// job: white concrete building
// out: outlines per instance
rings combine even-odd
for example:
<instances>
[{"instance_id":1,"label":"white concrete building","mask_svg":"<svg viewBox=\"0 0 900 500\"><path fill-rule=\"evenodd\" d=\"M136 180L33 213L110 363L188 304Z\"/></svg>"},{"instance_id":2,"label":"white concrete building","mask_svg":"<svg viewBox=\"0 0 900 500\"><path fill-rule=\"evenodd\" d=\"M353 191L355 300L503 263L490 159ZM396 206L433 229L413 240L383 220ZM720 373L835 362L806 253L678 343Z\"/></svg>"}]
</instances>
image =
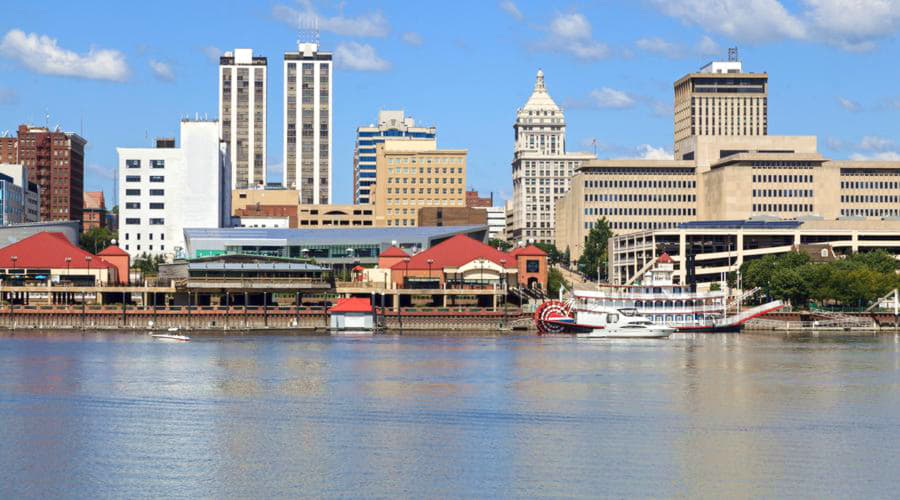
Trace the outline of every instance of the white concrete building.
<instances>
[{"instance_id":1,"label":"white concrete building","mask_svg":"<svg viewBox=\"0 0 900 500\"><path fill-rule=\"evenodd\" d=\"M486 211L488 230L490 239L503 238L506 228L506 208L503 206L493 206L489 207L473 207L477 209Z\"/></svg>"},{"instance_id":2,"label":"white concrete building","mask_svg":"<svg viewBox=\"0 0 900 500\"><path fill-rule=\"evenodd\" d=\"M300 191L300 204L330 204L332 199L332 54L319 51L318 40L298 43L298 51L284 53L284 142L283 151L285 188Z\"/></svg>"},{"instance_id":3,"label":"white concrete building","mask_svg":"<svg viewBox=\"0 0 900 500\"><path fill-rule=\"evenodd\" d=\"M176 257L186 248L183 231L184 227L199 228L217 228L227 226L230 221L231 187L230 161L227 144L219 140L218 120L181 120L180 147L164 147L165 141L159 141L157 148L117 148L119 159L119 245L134 258L142 254L161 255L169 259Z\"/></svg>"},{"instance_id":4,"label":"white concrete building","mask_svg":"<svg viewBox=\"0 0 900 500\"><path fill-rule=\"evenodd\" d=\"M554 242L554 221L556 200L568 191L570 178L580 163L596 158L588 153L566 153L566 124L564 114L547 92L542 71L538 70L534 89L525 106L518 110L514 126L515 138L514 157L512 163L513 187L513 232L506 237L516 241Z\"/></svg>"},{"instance_id":5,"label":"white concrete building","mask_svg":"<svg viewBox=\"0 0 900 500\"><path fill-rule=\"evenodd\" d=\"M235 49L234 52L226 52L220 57L219 76L219 130L221 139L229 144L232 160L232 172L231 185L238 189L265 184L267 172L266 134L267 130L267 57L253 56L253 49Z\"/></svg>"}]
</instances>

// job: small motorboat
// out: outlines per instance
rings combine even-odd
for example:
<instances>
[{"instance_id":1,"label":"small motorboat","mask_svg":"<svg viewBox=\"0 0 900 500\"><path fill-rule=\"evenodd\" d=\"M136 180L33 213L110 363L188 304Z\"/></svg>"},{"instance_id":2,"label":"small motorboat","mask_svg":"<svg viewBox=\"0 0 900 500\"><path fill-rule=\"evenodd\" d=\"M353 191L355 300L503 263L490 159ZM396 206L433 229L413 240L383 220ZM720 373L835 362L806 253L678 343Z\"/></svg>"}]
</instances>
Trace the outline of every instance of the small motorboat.
<instances>
[{"instance_id":1,"label":"small motorboat","mask_svg":"<svg viewBox=\"0 0 900 500\"><path fill-rule=\"evenodd\" d=\"M184 335L180 335L176 333L168 333L170 332L177 332L177 329L174 330L170 329L167 333L163 333L151 334L151 337L161 340L184 341L189 341L192 339L189 337Z\"/></svg>"}]
</instances>

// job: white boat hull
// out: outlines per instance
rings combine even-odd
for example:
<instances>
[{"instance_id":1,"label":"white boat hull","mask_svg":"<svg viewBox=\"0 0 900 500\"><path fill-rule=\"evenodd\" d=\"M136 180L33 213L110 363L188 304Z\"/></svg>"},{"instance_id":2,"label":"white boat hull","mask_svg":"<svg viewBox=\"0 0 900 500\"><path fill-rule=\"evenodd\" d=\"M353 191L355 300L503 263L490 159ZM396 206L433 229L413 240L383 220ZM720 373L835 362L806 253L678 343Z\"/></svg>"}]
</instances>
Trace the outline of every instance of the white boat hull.
<instances>
[{"instance_id":1,"label":"white boat hull","mask_svg":"<svg viewBox=\"0 0 900 500\"><path fill-rule=\"evenodd\" d=\"M161 340L178 341L191 341L190 337L182 335L168 334L151 334L151 337Z\"/></svg>"},{"instance_id":2,"label":"white boat hull","mask_svg":"<svg viewBox=\"0 0 900 500\"><path fill-rule=\"evenodd\" d=\"M628 329L607 329L596 329L589 333L576 334L576 338L597 339L622 338L631 339L640 339L645 338L649 339L658 338L668 338L675 329L667 328L652 328L644 330Z\"/></svg>"}]
</instances>

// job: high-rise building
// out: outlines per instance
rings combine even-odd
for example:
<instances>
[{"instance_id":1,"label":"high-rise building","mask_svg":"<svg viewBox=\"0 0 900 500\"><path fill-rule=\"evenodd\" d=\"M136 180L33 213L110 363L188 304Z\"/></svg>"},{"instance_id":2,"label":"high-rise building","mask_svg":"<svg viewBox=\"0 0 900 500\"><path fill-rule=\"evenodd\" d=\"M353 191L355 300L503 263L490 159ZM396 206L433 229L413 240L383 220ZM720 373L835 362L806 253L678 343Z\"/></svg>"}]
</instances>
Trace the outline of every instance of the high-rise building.
<instances>
[{"instance_id":1,"label":"high-rise building","mask_svg":"<svg viewBox=\"0 0 900 500\"><path fill-rule=\"evenodd\" d=\"M686 75L674 83L674 158L681 160L692 160L694 151L690 146L691 138L699 136L753 136L768 135L767 109L768 73L744 73L741 62L736 59L736 52L732 52L729 61L718 61L709 63L697 72Z\"/></svg>"},{"instance_id":2,"label":"high-rise building","mask_svg":"<svg viewBox=\"0 0 900 500\"><path fill-rule=\"evenodd\" d=\"M376 181L376 146L384 142L386 138L393 140L432 140L436 138L436 127L416 127L414 118L404 116L403 110L381 110L378 115L378 123L363 127L357 127L357 139L354 154L354 188L353 199L355 204L370 204L373 200L372 186Z\"/></svg>"},{"instance_id":3,"label":"high-rise building","mask_svg":"<svg viewBox=\"0 0 900 500\"><path fill-rule=\"evenodd\" d=\"M229 144L232 161L232 187L239 188L265 184L267 172L267 152L266 143L267 121L267 57L253 56L252 49L235 49L234 52L227 52L220 58L219 75L219 90L220 136L223 141Z\"/></svg>"},{"instance_id":4,"label":"high-rise building","mask_svg":"<svg viewBox=\"0 0 900 500\"><path fill-rule=\"evenodd\" d=\"M34 126L19 125L15 148L18 159L12 161L8 154L3 155L7 162L20 164L28 168L28 180L37 184L40 189L40 219L44 221L67 220L81 220L83 205L84 149L87 141L78 134ZM3 149L10 150L10 138L4 138Z\"/></svg>"},{"instance_id":5,"label":"high-rise building","mask_svg":"<svg viewBox=\"0 0 900 500\"><path fill-rule=\"evenodd\" d=\"M156 148L117 148L119 159L119 245L133 257L143 254L163 256L168 259L179 256L185 248L184 228L215 228L228 226L231 214L230 162L227 146L219 140L217 120L182 120L180 128L180 147L176 148L169 140L158 141Z\"/></svg>"},{"instance_id":6,"label":"high-rise building","mask_svg":"<svg viewBox=\"0 0 900 500\"><path fill-rule=\"evenodd\" d=\"M566 124L564 114L547 92L542 71L538 70L534 89L525 106L518 110L514 128L515 142L514 157L512 163L513 185L513 228L508 237L520 241L531 240L550 243L554 241L554 218L556 201L568 190L570 178L577 167L583 162L593 159L594 155L586 153L566 153Z\"/></svg>"},{"instance_id":7,"label":"high-rise building","mask_svg":"<svg viewBox=\"0 0 900 500\"><path fill-rule=\"evenodd\" d=\"M284 186L289 189L297 189L300 193L300 202L304 204L329 204L332 199L332 53L320 52L317 38L313 41L300 41L297 52L285 52L284 57Z\"/></svg>"},{"instance_id":8,"label":"high-rise building","mask_svg":"<svg viewBox=\"0 0 900 500\"><path fill-rule=\"evenodd\" d=\"M388 140L376 147L378 181L374 186L375 226L417 226L418 209L425 207L465 207L466 164L467 150L453 150L437 149L435 140L425 141Z\"/></svg>"}]
</instances>

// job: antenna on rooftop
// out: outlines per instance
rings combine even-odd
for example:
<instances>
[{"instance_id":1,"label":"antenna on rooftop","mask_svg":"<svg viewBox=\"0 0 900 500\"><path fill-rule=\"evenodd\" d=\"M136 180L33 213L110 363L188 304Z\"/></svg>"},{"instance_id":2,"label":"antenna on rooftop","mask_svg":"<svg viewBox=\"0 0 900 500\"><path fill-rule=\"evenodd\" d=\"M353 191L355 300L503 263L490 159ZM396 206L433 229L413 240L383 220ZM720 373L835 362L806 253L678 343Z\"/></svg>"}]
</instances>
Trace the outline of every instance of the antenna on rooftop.
<instances>
[{"instance_id":1,"label":"antenna on rooftop","mask_svg":"<svg viewBox=\"0 0 900 500\"><path fill-rule=\"evenodd\" d=\"M728 50L728 61L731 62L738 62L740 61L738 51L738 47L730 47Z\"/></svg>"}]
</instances>

